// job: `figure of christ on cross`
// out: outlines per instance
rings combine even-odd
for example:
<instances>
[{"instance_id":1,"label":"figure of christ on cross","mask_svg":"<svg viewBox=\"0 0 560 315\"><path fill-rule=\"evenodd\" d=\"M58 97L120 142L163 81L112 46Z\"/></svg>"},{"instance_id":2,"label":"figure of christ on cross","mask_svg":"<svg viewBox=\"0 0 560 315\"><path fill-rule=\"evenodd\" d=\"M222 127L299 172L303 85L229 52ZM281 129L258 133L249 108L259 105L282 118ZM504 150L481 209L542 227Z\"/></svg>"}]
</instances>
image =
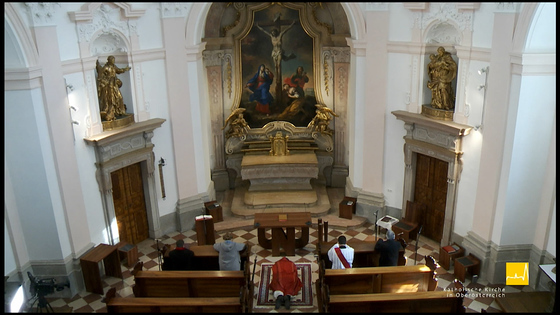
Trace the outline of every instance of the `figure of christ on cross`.
<instances>
[{"instance_id":1,"label":"figure of christ on cross","mask_svg":"<svg viewBox=\"0 0 560 315\"><path fill-rule=\"evenodd\" d=\"M276 82L275 91L277 100L282 94L282 77L281 64L282 60L286 61L295 58L295 54L291 53L289 56L285 56L282 47L282 38L285 33L291 28L292 28L296 21L291 22L286 20L281 20L281 15L279 12L275 17L271 23L266 23L256 24L257 28L266 34L271 38L272 46L272 58L275 64L275 70ZM270 26L274 27L271 32L267 32L261 25L266 27ZM287 25L289 26L282 31L282 26Z\"/></svg>"}]
</instances>

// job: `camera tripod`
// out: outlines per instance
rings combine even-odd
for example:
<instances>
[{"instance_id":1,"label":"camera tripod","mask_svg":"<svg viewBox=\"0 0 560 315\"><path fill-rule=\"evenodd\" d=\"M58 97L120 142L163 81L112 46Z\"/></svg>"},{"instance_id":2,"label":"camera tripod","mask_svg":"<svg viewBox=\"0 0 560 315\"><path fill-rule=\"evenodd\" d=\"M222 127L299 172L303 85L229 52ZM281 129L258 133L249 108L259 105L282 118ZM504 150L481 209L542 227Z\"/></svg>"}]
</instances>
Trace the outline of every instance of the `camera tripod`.
<instances>
[{"instance_id":1,"label":"camera tripod","mask_svg":"<svg viewBox=\"0 0 560 315\"><path fill-rule=\"evenodd\" d=\"M31 303L29 310L30 312L33 310L33 306L37 303L37 307L36 312L39 313L43 313L43 309L46 313L54 313L54 311L52 307L46 299L44 295L42 294L38 294L38 295L31 298L30 300L33 299L35 300Z\"/></svg>"},{"instance_id":2,"label":"camera tripod","mask_svg":"<svg viewBox=\"0 0 560 315\"><path fill-rule=\"evenodd\" d=\"M36 312L41 313L45 310L45 312L55 313L52 307L46 299L44 295L54 292L56 283L54 279L48 279L40 280L35 277L29 272L27 272L30 280L30 292L32 296L27 302L33 300L30 305L29 311L31 312L33 310L33 306L37 303L37 307Z\"/></svg>"}]
</instances>

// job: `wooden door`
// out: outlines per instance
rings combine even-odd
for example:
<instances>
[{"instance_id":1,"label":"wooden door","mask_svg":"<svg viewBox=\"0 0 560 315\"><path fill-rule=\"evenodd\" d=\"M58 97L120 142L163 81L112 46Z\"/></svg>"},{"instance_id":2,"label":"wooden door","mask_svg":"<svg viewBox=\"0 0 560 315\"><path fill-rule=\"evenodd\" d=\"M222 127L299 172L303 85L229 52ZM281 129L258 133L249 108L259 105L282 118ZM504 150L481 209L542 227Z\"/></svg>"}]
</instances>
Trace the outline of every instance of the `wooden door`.
<instances>
[{"instance_id":1,"label":"wooden door","mask_svg":"<svg viewBox=\"0 0 560 315\"><path fill-rule=\"evenodd\" d=\"M421 154L417 154L416 175L414 201L425 206L425 211L421 217L420 225L424 227L421 234L437 242L441 241L445 216L445 212L447 195L447 181L448 163L444 161Z\"/></svg>"},{"instance_id":2,"label":"wooden door","mask_svg":"<svg viewBox=\"0 0 560 315\"><path fill-rule=\"evenodd\" d=\"M148 230L147 213L145 204L141 166L139 162L111 173L111 177L113 189L113 199L120 240L132 244L136 244L146 239L149 235Z\"/></svg>"}]
</instances>

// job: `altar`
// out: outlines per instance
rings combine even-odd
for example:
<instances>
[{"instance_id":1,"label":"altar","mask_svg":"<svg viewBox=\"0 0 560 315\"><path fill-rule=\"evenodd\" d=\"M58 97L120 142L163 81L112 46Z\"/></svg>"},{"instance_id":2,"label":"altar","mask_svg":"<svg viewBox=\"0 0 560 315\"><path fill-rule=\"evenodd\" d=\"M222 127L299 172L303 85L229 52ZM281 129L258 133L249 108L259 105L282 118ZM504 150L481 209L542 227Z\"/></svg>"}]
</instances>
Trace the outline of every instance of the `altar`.
<instances>
[{"instance_id":1,"label":"altar","mask_svg":"<svg viewBox=\"0 0 560 315\"><path fill-rule=\"evenodd\" d=\"M254 206L265 205L313 204L317 202L317 195L311 184L311 179L318 178L319 167L317 158L314 152L304 152L281 156L258 154L247 154L243 156L241 164L241 176L243 180L247 180L251 183L244 197L245 204Z\"/></svg>"}]
</instances>

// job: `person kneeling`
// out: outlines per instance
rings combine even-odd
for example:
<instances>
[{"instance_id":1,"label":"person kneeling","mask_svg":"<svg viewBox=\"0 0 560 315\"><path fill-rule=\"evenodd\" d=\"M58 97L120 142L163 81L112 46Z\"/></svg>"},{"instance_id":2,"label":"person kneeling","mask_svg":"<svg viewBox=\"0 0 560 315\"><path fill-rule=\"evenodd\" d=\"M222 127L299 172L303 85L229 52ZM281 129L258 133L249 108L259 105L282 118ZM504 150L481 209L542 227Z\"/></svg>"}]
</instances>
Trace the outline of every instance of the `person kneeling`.
<instances>
[{"instance_id":1,"label":"person kneeling","mask_svg":"<svg viewBox=\"0 0 560 315\"><path fill-rule=\"evenodd\" d=\"M283 257L273 265L272 269L273 277L269 287L272 291L276 300L275 305L275 309L279 309L283 304L286 309L290 309L291 303L291 296L297 295L303 286L301 281L298 277L297 272L297 266L287 258Z\"/></svg>"}]
</instances>

